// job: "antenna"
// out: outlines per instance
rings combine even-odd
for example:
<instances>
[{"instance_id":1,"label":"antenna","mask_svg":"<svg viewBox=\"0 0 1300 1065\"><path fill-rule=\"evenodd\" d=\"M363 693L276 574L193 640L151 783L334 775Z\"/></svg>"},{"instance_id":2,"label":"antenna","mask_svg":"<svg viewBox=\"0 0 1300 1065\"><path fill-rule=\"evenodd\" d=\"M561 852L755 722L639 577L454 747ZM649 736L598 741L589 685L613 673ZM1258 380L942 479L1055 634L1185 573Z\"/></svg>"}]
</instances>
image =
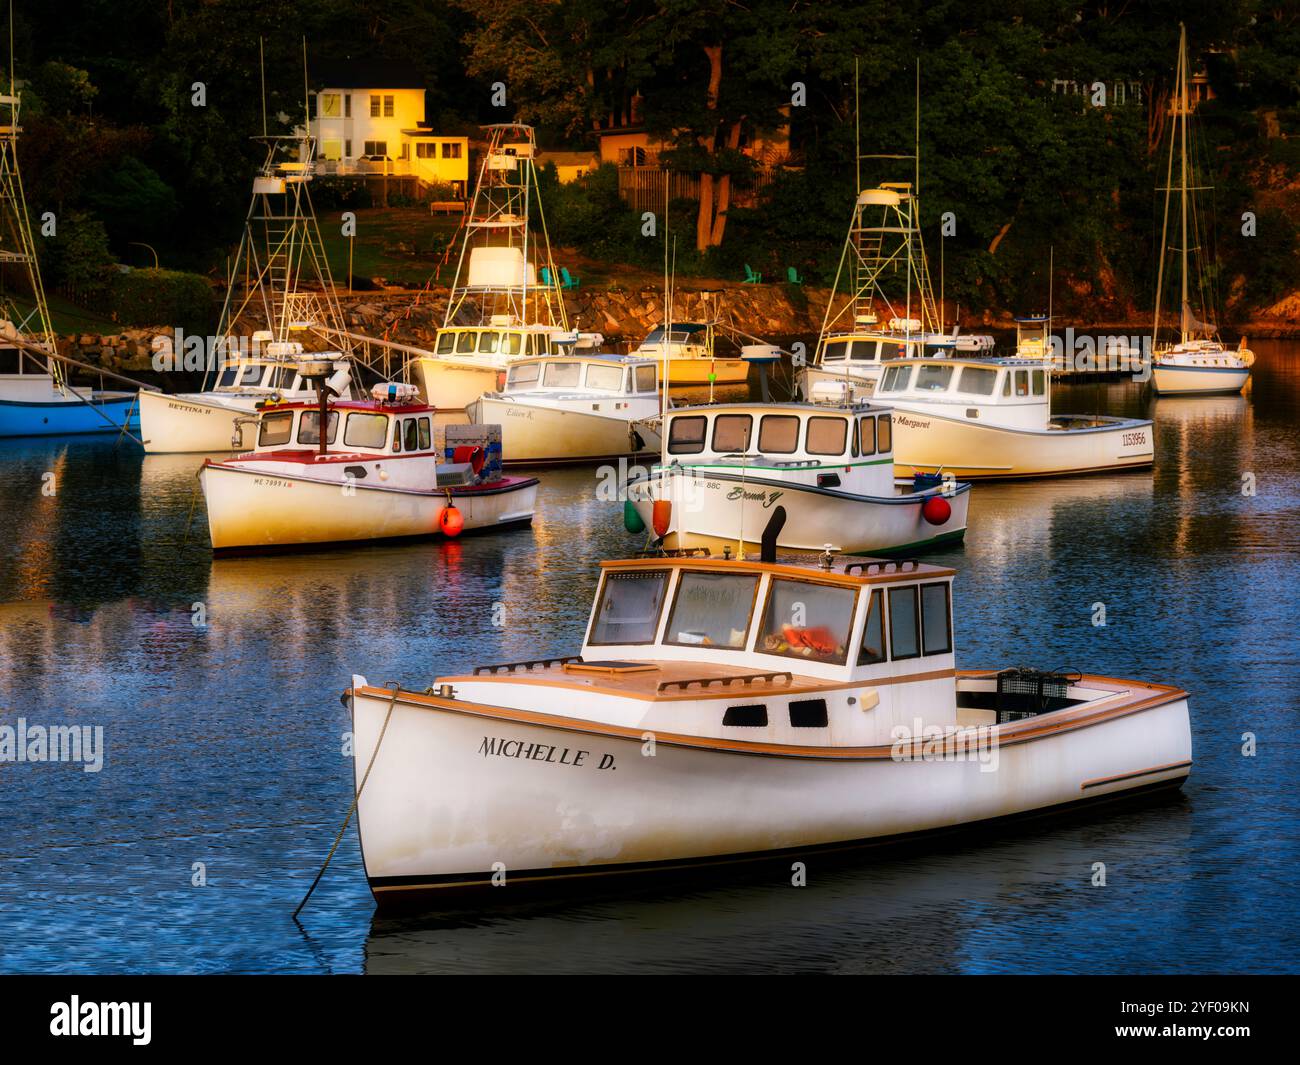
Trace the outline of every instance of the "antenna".
<instances>
[{"instance_id":1,"label":"antenna","mask_svg":"<svg viewBox=\"0 0 1300 1065\"><path fill-rule=\"evenodd\" d=\"M259 35L259 66L261 93L261 107L262 117L263 137L268 136L266 105L266 95L264 61L264 38Z\"/></svg>"},{"instance_id":2,"label":"antenna","mask_svg":"<svg viewBox=\"0 0 1300 1065\"><path fill-rule=\"evenodd\" d=\"M860 115L859 72L859 59L855 54L854 77L854 106L855 128L855 184L854 193L855 197L861 193L861 186Z\"/></svg>"},{"instance_id":3,"label":"antenna","mask_svg":"<svg viewBox=\"0 0 1300 1065\"><path fill-rule=\"evenodd\" d=\"M310 95L308 83L307 42L305 34L302 39L304 82L304 126L309 138L310 136L310 108L309 99Z\"/></svg>"}]
</instances>

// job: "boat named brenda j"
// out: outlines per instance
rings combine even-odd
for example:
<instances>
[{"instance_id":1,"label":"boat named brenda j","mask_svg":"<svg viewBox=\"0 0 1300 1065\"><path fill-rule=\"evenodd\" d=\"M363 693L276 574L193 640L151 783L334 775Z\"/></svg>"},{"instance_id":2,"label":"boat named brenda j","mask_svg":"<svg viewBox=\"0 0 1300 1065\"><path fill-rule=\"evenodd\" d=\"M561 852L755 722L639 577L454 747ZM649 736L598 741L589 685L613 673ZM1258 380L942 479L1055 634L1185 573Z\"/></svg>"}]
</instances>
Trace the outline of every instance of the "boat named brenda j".
<instances>
[{"instance_id":1,"label":"boat named brenda j","mask_svg":"<svg viewBox=\"0 0 1300 1065\"><path fill-rule=\"evenodd\" d=\"M477 668L472 674L439 677L427 693L374 686L356 675L346 696L353 716L359 833L368 881L380 906L416 902L454 891L722 863L876 843L1180 785L1190 771L1192 754L1186 693L1171 686L1104 677L1027 671L955 671L950 600L954 570L916 563L830 557L650 557L604 562L586 637L576 657Z\"/></svg>"},{"instance_id":2,"label":"boat named brenda j","mask_svg":"<svg viewBox=\"0 0 1300 1065\"><path fill-rule=\"evenodd\" d=\"M502 475L498 427L446 426L446 455L440 458L434 437L434 408L418 402L415 386L400 384L374 385L372 401L328 402L323 391L317 403L291 402L261 408L255 450L219 461L206 460L200 471L214 553L228 553L316 547L326 544L446 535L532 523L538 480ZM329 372L327 363L316 378Z\"/></svg>"},{"instance_id":3,"label":"boat named brenda j","mask_svg":"<svg viewBox=\"0 0 1300 1065\"><path fill-rule=\"evenodd\" d=\"M864 404L833 408L809 404L739 403L680 408L667 412L662 460L648 472L630 477L626 494L642 525L653 528L663 547L755 550L775 514L775 545L786 550L817 550L829 545L840 551L876 554L915 551L962 539L966 530L970 484L960 483L895 483L891 419L888 409Z\"/></svg>"},{"instance_id":4,"label":"boat named brenda j","mask_svg":"<svg viewBox=\"0 0 1300 1065\"><path fill-rule=\"evenodd\" d=\"M1150 420L1079 414L1053 414L1051 400L1051 364L1044 360L953 356L944 360L908 359L887 363L873 401L892 408L896 471L901 476L940 469L958 478L1027 478L1143 468L1153 463L1153 428Z\"/></svg>"}]
</instances>

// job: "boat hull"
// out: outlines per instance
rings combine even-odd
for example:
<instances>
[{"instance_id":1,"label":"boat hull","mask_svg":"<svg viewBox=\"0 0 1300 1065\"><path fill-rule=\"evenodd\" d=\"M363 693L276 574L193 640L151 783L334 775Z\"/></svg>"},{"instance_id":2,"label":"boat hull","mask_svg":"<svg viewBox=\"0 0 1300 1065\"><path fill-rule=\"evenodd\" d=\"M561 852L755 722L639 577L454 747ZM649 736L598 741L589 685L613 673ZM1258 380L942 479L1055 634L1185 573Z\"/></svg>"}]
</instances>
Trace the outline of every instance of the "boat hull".
<instances>
[{"instance_id":1,"label":"boat hull","mask_svg":"<svg viewBox=\"0 0 1300 1065\"><path fill-rule=\"evenodd\" d=\"M219 403L209 402L185 396L142 392L140 406L141 437L146 453L210 453L249 450L255 442L256 426L251 423L238 424L237 418L254 416L257 397Z\"/></svg>"},{"instance_id":2,"label":"boat hull","mask_svg":"<svg viewBox=\"0 0 1300 1065\"><path fill-rule=\"evenodd\" d=\"M483 396L466 407L470 423L500 425L502 433L502 452L509 457L507 465L594 461L660 451L660 435L644 423L634 424L624 418L524 404ZM632 434L633 429L639 434L641 447L637 447Z\"/></svg>"},{"instance_id":3,"label":"boat hull","mask_svg":"<svg viewBox=\"0 0 1300 1065\"><path fill-rule=\"evenodd\" d=\"M448 503L448 493L348 484L206 462L199 475L206 502L212 549L217 553L250 552L323 546L329 544L402 539L440 535L440 521ZM451 489L451 499L463 517L465 533L532 523L538 482L532 478L506 478L501 484Z\"/></svg>"},{"instance_id":4,"label":"boat hull","mask_svg":"<svg viewBox=\"0 0 1300 1065\"><path fill-rule=\"evenodd\" d=\"M943 470L960 480L1045 477L1144 468L1153 463L1153 428L1149 420L1079 417L1080 428L1056 430L1023 430L984 424L898 407L892 413L896 475L909 478L917 471ZM1071 421L1073 416L1063 416L1057 420Z\"/></svg>"},{"instance_id":5,"label":"boat hull","mask_svg":"<svg viewBox=\"0 0 1300 1065\"><path fill-rule=\"evenodd\" d=\"M137 433L141 427L136 393L93 393L89 404L73 398L47 402L0 400L0 437L55 436L91 434L128 431Z\"/></svg>"},{"instance_id":6,"label":"boat hull","mask_svg":"<svg viewBox=\"0 0 1300 1065\"><path fill-rule=\"evenodd\" d=\"M1239 393L1249 379L1249 368L1185 366L1155 363L1152 367L1152 386L1158 395L1196 395L1230 393Z\"/></svg>"},{"instance_id":7,"label":"boat hull","mask_svg":"<svg viewBox=\"0 0 1300 1065\"><path fill-rule=\"evenodd\" d=\"M724 546L736 551L743 537L745 549L754 553L777 504L785 507L787 517L776 546L794 551L821 551L828 543L844 553L875 555L914 551L962 540L966 530L970 485L957 485L949 494L940 490L879 498L812 488L794 483L708 470L631 482L627 492L646 528L652 528L654 500L668 499L674 503L664 547L672 548L703 547L720 552ZM935 526L921 514L925 501L940 494L951 506L948 520Z\"/></svg>"},{"instance_id":8,"label":"boat hull","mask_svg":"<svg viewBox=\"0 0 1300 1065\"><path fill-rule=\"evenodd\" d=\"M497 366L490 362L478 363L471 359L444 359L431 356L424 356L412 361L412 381L420 390L423 401L434 407L440 412L460 412L486 393L500 390L504 385L506 371L504 366Z\"/></svg>"},{"instance_id":9,"label":"boat hull","mask_svg":"<svg viewBox=\"0 0 1300 1065\"><path fill-rule=\"evenodd\" d=\"M668 384L673 387L708 385L721 385L744 384L748 378L749 365L744 359L669 358ZM648 353L646 357L654 357Z\"/></svg>"},{"instance_id":10,"label":"boat hull","mask_svg":"<svg viewBox=\"0 0 1300 1065\"><path fill-rule=\"evenodd\" d=\"M366 875L379 906L399 905L461 890L522 884L717 863L898 840L1022 815L1047 812L1157 786L1177 786L1191 770L1191 742L1186 696L1174 690L1121 716L1047 726L1048 714L1014 726L998 726L996 770L976 759L916 760L897 758L890 747L815 750L815 754L784 753L661 733L650 746L637 727L604 726L531 710L508 711L450 698L403 693L393 704L383 688L352 690L356 785L375 760L357 806Z\"/></svg>"}]
</instances>

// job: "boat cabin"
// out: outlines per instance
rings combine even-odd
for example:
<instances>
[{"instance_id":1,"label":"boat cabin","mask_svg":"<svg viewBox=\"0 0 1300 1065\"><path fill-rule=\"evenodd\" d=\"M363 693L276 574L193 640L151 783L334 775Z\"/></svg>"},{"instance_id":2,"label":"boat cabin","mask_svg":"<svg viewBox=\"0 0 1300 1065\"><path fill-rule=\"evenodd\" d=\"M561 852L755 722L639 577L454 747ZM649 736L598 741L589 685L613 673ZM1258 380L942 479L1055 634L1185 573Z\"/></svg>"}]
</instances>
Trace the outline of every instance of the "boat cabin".
<instances>
[{"instance_id":1,"label":"boat cabin","mask_svg":"<svg viewBox=\"0 0 1300 1065\"><path fill-rule=\"evenodd\" d=\"M802 743L888 742L889 731L924 706L927 722L957 723L951 597L952 569L909 561L896 562L835 555L776 555L773 562L683 552L679 555L604 562L580 659L590 674L624 675L631 684L644 684L655 699L681 703L700 699L708 732L737 739L785 738Z\"/></svg>"},{"instance_id":2,"label":"boat cabin","mask_svg":"<svg viewBox=\"0 0 1300 1065\"><path fill-rule=\"evenodd\" d=\"M331 449L398 456L434 452L433 408L414 402L381 406L371 401L336 401L330 403L326 421L326 445ZM303 401L264 406L259 415L256 452L301 450L317 451L321 437L320 411L314 402Z\"/></svg>"},{"instance_id":3,"label":"boat cabin","mask_svg":"<svg viewBox=\"0 0 1300 1065\"><path fill-rule=\"evenodd\" d=\"M830 334L822 339L817 361L829 369L848 369L848 364L868 364L877 365L886 360L907 357L943 357L953 353L957 344L953 337L915 332L863 330Z\"/></svg>"},{"instance_id":4,"label":"boat cabin","mask_svg":"<svg viewBox=\"0 0 1300 1065\"><path fill-rule=\"evenodd\" d=\"M894 495L891 414L889 409L866 403L834 408L802 403L735 403L681 408L668 412L664 434L663 463L691 468L712 467L740 475L747 470L766 478L786 479L819 487L863 494Z\"/></svg>"},{"instance_id":5,"label":"boat cabin","mask_svg":"<svg viewBox=\"0 0 1300 1065\"><path fill-rule=\"evenodd\" d=\"M655 397L658 393L658 363L653 360L625 356L601 354L589 356L547 356L521 359L510 363L504 391L507 395L522 394L573 397Z\"/></svg>"},{"instance_id":6,"label":"boat cabin","mask_svg":"<svg viewBox=\"0 0 1300 1065\"><path fill-rule=\"evenodd\" d=\"M1042 360L1013 358L976 357L951 357L940 361L925 359L894 360L886 365L874 394L875 402L909 410L931 409L951 417L961 417L1024 429L1050 428L1050 364Z\"/></svg>"},{"instance_id":7,"label":"boat cabin","mask_svg":"<svg viewBox=\"0 0 1300 1065\"><path fill-rule=\"evenodd\" d=\"M282 394L297 393L310 394L314 388L300 373L296 360L270 356L245 356L225 365L218 375L215 390L224 393L249 393ZM348 363L341 355L334 360L335 375L330 385L340 392L350 379Z\"/></svg>"},{"instance_id":8,"label":"boat cabin","mask_svg":"<svg viewBox=\"0 0 1300 1065\"><path fill-rule=\"evenodd\" d=\"M666 330L662 324L653 328L633 354L648 357L663 357L666 340L668 358L711 358L714 350L715 337L713 323L691 322L674 322Z\"/></svg>"},{"instance_id":9,"label":"boat cabin","mask_svg":"<svg viewBox=\"0 0 1300 1065\"><path fill-rule=\"evenodd\" d=\"M544 325L515 324L485 324L472 326L454 325L438 329L434 352L439 355L457 355L465 357L488 357L496 360L561 353L570 345L567 335Z\"/></svg>"}]
</instances>

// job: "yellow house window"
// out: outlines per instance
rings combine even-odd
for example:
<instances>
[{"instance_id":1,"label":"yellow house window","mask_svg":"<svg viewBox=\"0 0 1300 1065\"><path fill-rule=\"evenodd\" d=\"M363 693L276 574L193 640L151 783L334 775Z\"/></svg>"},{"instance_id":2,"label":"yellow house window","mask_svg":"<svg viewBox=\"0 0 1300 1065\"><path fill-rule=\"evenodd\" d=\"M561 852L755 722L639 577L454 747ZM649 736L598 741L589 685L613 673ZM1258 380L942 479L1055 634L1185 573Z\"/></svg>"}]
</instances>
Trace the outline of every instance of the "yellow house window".
<instances>
[{"instance_id":1,"label":"yellow house window","mask_svg":"<svg viewBox=\"0 0 1300 1065\"><path fill-rule=\"evenodd\" d=\"M383 117L394 117L394 95L385 95L383 98Z\"/></svg>"},{"instance_id":2,"label":"yellow house window","mask_svg":"<svg viewBox=\"0 0 1300 1065\"><path fill-rule=\"evenodd\" d=\"M380 96L372 94L369 98L370 108L370 117L380 117L381 111L382 101Z\"/></svg>"},{"instance_id":3,"label":"yellow house window","mask_svg":"<svg viewBox=\"0 0 1300 1065\"><path fill-rule=\"evenodd\" d=\"M320 116L323 118L336 118L340 116L340 95L336 93L323 93L320 97Z\"/></svg>"},{"instance_id":4,"label":"yellow house window","mask_svg":"<svg viewBox=\"0 0 1300 1065\"><path fill-rule=\"evenodd\" d=\"M460 159L462 146L460 142L444 142L442 145L442 158L447 159Z\"/></svg>"}]
</instances>

